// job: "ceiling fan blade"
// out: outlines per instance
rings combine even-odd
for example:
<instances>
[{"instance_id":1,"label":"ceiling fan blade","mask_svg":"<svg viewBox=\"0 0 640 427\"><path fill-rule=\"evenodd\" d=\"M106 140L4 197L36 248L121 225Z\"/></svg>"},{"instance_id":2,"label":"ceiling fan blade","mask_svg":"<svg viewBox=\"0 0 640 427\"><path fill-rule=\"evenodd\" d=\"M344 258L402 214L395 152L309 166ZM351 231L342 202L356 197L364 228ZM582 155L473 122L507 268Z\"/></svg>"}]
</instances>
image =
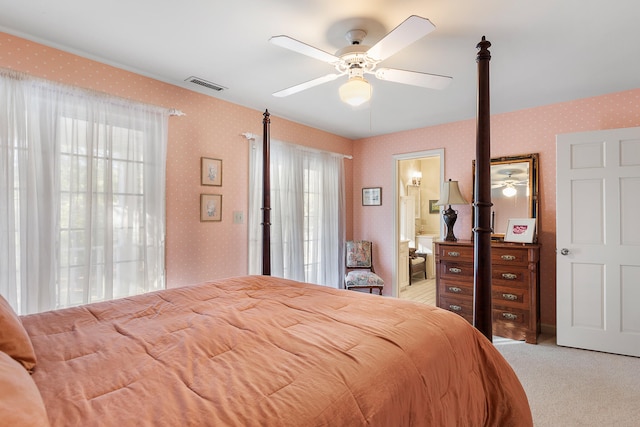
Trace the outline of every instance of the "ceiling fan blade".
<instances>
[{"instance_id":1,"label":"ceiling fan blade","mask_svg":"<svg viewBox=\"0 0 640 427\"><path fill-rule=\"evenodd\" d=\"M391 56L402 49L433 31L435 27L428 19L412 15L390 32L382 39L367 51L368 56L375 60L381 61Z\"/></svg>"},{"instance_id":2,"label":"ceiling fan blade","mask_svg":"<svg viewBox=\"0 0 640 427\"><path fill-rule=\"evenodd\" d=\"M341 76L343 74L332 73L291 87L281 90L272 94L276 97L285 97L299 92L316 86L327 82L332 81Z\"/></svg>"},{"instance_id":3,"label":"ceiling fan blade","mask_svg":"<svg viewBox=\"0 0 640 427\"><path fill-rule=\"evenodd\" d=\"M434 89L443 89L447 87L452 80L452 77L438 75L418 72L386 68L380 68L375 71L375 75L378 79L411 85Z\"/></svg>"},{"instance_id":4,"label":"ceiling fan blade","mask_svg":"<svg viewBox=\"0 0 640 427\"><path fill-rule=\"evenodd\" d=\"M287 36L283 35L274 36L269 39L269 42L276 45L302 54L328 63L333 63L339 61L338 57L322 50L309 45Z\"/></svg>"}]
</instances>

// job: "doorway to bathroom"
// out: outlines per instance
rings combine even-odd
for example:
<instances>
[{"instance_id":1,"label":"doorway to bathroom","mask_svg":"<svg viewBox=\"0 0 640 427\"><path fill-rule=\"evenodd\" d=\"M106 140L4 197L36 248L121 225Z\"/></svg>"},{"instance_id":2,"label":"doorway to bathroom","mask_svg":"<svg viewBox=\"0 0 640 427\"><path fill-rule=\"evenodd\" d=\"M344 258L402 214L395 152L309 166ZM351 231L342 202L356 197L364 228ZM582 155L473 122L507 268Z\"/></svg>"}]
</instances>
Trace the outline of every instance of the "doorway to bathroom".
<instances>
[{"instance_id":1,"label":"doorway to bathroom","mask_svg":"<svg viewBox=\"0 0 640 427\"><path fill-rule=\"evenodd\" d=\"M397 297L434 305L436 300L435 287L435 275L434 244L442 236L443 228L440 212L440 208L437 204L440 194L441 184L444 178L444 150L439 149L394 156L396 175L396 221L395 221L397 256L394 293Z\"/></svg>"}]
</instances>

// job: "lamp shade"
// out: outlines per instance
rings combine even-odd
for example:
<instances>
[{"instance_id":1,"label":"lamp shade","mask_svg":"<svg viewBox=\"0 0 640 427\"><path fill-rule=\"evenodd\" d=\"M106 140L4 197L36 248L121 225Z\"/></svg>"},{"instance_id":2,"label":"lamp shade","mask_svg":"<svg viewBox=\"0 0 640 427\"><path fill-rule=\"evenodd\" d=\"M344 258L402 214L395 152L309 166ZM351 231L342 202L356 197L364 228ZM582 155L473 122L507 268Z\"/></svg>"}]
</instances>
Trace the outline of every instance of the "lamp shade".
<instances>
[{"instance_id":1,"label":"lamp shade","mask_svg":"<svg viewBox=\"0 0 640 427\"><path fill-rule=\"evenodd\" d=\"M444 183L442 188L440 200L437 201L436 205L452 205L469 204L466 200L461 193L458 185L458 181L449 180Z\"/></svg>"},{"instance_id":2,"label":"lamp shade","mask_svg":"<svg viewBox=\"0 0 640 427\"><path fill-rule=\"evenodd\" d=\"M370 100L371 96L371 86L367 80L358 76L349 78L347 82L340 86L339 91L339 95L342 101L353 106L358 106Z\"/></svg>"}]
</instances>

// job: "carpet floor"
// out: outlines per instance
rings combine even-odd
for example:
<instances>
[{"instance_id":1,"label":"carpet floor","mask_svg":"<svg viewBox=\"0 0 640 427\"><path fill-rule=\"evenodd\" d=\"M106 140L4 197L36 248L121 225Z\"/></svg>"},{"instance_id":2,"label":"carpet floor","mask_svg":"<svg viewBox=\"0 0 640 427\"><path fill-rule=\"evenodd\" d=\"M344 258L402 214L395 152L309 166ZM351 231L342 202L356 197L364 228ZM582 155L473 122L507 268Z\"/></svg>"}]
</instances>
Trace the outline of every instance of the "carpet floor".
<instances>
[{"instance_id":1,"label":"carpet floor","mask_svg":"<svg viewBox=\"0 0 640 427\"><path fill-rule=\"evenodd\" d=\"M553 335L540 335L538 345L527 344L498 337L494 338L494 344L512 366L527 393L536 427L559 426L565 427L576 426L614 426L619 427L640 426L640 358L624 356L557 346Z\"/></svg>"}]
</instances>

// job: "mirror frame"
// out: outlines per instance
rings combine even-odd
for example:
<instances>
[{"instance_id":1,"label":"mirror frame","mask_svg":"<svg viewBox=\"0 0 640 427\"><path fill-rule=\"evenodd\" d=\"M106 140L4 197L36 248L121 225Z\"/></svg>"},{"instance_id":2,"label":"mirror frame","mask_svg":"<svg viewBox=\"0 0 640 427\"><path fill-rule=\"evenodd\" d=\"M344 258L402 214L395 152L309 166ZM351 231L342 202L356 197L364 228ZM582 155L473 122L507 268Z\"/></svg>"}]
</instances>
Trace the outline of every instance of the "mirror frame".
<instances>
[{"instance_id":1,"label":"mirror frame","mask_svg":"<svg viewBox=\"0 0 640 427\"><path fill-rule=\"evenodd\" d=\"M539 173L538 169L539 157L539 153L531 153L522 155L498 157L491 159L491 166L512 163L529 163L529 217L537 219L533 241L536 244L539 231L539 216L538 193ZM475 228L475 168L476 162L474 158L472 162L472 177L473 181L472 192L472 230ZM492 233L492 240L496 240L500 241L504 240L505 233ZM472 231L472 239L474 234Z\"/></svg>"}]
</instances>

